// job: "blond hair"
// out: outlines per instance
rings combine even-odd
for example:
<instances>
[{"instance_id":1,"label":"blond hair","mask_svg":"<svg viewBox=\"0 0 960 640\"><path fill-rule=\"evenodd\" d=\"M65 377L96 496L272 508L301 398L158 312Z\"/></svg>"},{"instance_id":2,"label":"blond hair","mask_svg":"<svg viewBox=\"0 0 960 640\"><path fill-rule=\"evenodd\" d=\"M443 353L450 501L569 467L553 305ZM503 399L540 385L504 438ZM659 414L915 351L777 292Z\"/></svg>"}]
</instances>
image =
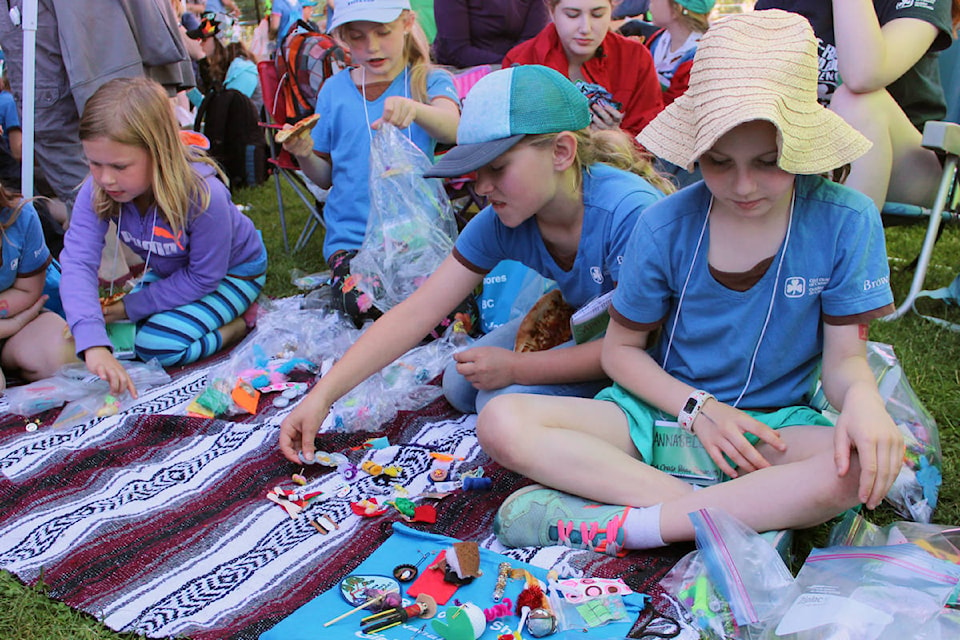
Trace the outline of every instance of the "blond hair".
<instances>
[{"instance_id":1,"label":"blond hair","mask_svg":"<svg viewBox=\"0 0 960 640\"><path fill-rule=\"evenodd\" d=\"M105 138L117 143L145 149L152 161L151 187L158 211L175 232L186 226L188 213L192 205L205 209L209 206L210 194L205 181L191 165L195 162L203 162L215 168L219 177L226 183L227 179L216 162L199 149L185 144L180 139L179 128L168 97L163 87L154 81L142 77L113 79L101 86L87 101L80 121L79 134L81 141ZM107 219L117 214L121 206L101 188L94 183L93 208L99 217Z\"/></svg>"},{"instance_id":2,"label":"blond hair","mask_svg":"<svg viewBox=\"0 0 960 640\"><path fill-rule=\"evenodd\" d=\"M597 163L603 163L619 169L637 174L665 194L673 193L676 188L673 182L654 168L651 155L640 149L626 133L618 129L596 130L589 128L571 132L576 138L577 148L573 166L575 173L576 187L580 189L583 169ZM559 133L529 135L521 142L535 146L544 146L553 143Z\"/></svg>"},{"instance_id":3,"label":"blond hair","mask_svg":"<svg viewBox=\"0 0 960 640\"><path fill-rule=\"evenodd\" d=\"M669 0L671 7L679 21L687 28L694 32L705 33L709 27L708 15L693 12L682 5L676 0Z\"/></svg>"}]
</instances>

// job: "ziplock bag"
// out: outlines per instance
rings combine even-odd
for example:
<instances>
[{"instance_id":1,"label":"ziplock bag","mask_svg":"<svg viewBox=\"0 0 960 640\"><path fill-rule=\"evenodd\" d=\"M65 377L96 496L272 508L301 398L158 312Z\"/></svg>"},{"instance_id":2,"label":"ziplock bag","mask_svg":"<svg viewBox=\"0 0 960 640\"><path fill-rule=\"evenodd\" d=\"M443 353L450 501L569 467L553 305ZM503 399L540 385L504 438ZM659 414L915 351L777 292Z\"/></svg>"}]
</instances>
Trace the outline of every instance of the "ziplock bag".
<instances>
[{"instance_id":1,"label":"ziplock bag","mask_svg":"<svg viewBox=\"0 0 960 640\"><path fill-rule=\"evenodd\" d=\"M738 628L729 605L715 587L708 576L701 551L697 550L687 554L661 579L659 585L675 599L687 617L689 623L695 625L702 633L703 637L713 640L725 640L729 638L738 638Z\"/></svg>"},{"instance_id":2,"label":"ziplock bag","mask_svg":"<svg viewBox=\"0 0 960 640\"><path fill-rule=\"evenodd\" d=\"M109 384L88 371L83 363L72 363L62 367L54 376L33 382L29 384L8 389L5 394L9 404L8 412L20 415L32 415L79 399L102 398L109 393ZM141 391L151 387L168 383L171 379L156 359L146 363L135 361L126 361L122 362L136 388Z\"/></svg>"},{"instance_id":3,"label":"ziplock bag","mask_svg":"<svg viewBox=\"0 0 960 640\"><path fill-rule=\"evenodd\" d=\"M385 124L374 136L370 152L370 208L365 237L360 250L351 262L351 271L360 290L369 295L380 310L386 311L405 299L418 288L450 252L457 236L457 229L452 207L440 179L422 177L432 163L415 144L393 125Z\"/></svg>"},{"instance_id":4,"label":"ziplock bag","mask_svg":"<svg viewBox=\"0 0 960 640\"><path fill-rule=\"evenodd\" d=\"M796 581L799 593L793 600L775 629L776 637L798 640L844 637L868 640L913 638L916 628L939 617L947 600L960 578L960 566L938 559L914 544L865 547L834 547L813 550L798 573Z\"/></svg>"},{"instance_id":5,"label":"ziplock bag","mask_svg":"<svg viewBox=\"0 0 960 640\"><path fill-rule=\"evenodd\" d=\"M695 528L697 546L700 551L709 578L729 605L743 638L759 637L756 632L778 620L794 587L794 579L775 548L757 533L723 510L711 508L688 514Z\"/></svg>"},{"instance_id":6,"label":"ziplock bag","mask_svg":"<svg viewBox=\"0 0 960 640\"><path fill-rule=\"evenodd\" d=\"M939 487L942 481L942 457L937 424L911 387L891 345L877 342L867 342L867 357L868 363L877 380L878 388L885 403L885 408L900 430L904 438L906 447L903 467L885 499L901 517L925 523L930 522L937 502ZM818 389L811 404L821 408L835 419L839 412L828 404L823 395L822 389Z\"/></svg>"}]
</instances>

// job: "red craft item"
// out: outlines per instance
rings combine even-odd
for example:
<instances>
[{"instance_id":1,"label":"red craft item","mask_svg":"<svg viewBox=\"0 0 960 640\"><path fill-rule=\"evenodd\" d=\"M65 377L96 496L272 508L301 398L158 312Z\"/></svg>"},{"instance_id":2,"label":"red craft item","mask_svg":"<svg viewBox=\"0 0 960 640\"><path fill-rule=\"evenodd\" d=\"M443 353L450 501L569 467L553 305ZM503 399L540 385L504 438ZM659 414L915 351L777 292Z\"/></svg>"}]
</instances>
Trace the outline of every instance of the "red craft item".
<instances>
[{"instance_id":1,"label":"red craft item","mask_svg":"<svg viewBox=\"0 0 960 640\"><path fill-rule=\"evenodd\" d=\"M410 586L407 591L408 595L415 597L421 594L431 595L439 606L446 604L456 591L459 585L444 580L444 571L437 566L445 557L445 550L440 552L433 562L428 566Z\"/></svg>"},{"instance_id":2,"label":"red craft item","mask_svg":"<svg viewBox=\"0 0 960 640\"><path fill-rule=\"evenodd\" d=\"M353 513L362 517L373 517L381 515L387 511L387 507L381 507L377 502L376 498L370 498L360 501L351 503L350 507Z\"/></svg>"},{"instance_id":3,"label":"red craft item","mask_svg":"<svg viewBox=\"0 0 960 640\"><path fill-rule=\"evenodd\" d=\"M539 585L530 585L522 590L517 599L515 611L517 615L521 615L523 608L528 607L532 610L543 606L544 594Z\"/></svg>"},{"instance_id":4,"label":"red craft item","mask_svg":"<svg viewBox=\"0 0 960 640\"><path fill-rule=\"evenodd\" d=\"M437 515L436 508L430 504L426 504L415 507L414 516L409 520L412 522L421 522L433 524L437 522Z\"/></svg>"}]
</instances>

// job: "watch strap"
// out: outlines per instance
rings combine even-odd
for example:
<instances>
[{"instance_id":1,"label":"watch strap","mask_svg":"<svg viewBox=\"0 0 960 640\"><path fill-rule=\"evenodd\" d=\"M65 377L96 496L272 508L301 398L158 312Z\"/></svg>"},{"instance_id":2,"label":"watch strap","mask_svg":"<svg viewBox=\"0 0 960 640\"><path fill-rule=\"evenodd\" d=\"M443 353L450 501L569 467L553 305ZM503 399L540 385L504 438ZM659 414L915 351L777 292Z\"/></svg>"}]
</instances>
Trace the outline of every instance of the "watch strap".
<instances>
[{"instance_id":1,"label":"watch strap","mask_svg":"<svg viewBox=\"0 0 960 640\"><path fill-rule=\"evenodd\" d=\"M693 434L693 424L706 402L711 399L715 399L714 395L702 390L697 390L692 392L685 402L683 407L677 416L679 426L689 433Z\"/></svg>"}]
</instances>

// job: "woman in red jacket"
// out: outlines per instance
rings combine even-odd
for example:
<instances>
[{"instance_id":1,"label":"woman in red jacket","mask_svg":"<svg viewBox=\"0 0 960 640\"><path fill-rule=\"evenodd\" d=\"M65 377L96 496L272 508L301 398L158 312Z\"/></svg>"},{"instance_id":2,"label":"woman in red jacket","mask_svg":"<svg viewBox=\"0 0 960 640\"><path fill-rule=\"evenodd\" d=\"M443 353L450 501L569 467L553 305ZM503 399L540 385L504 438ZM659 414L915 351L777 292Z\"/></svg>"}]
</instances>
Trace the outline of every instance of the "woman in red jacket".
<instances>
[{"instance_id":1,"label":"woman in red jacket","mask_svg":"<svg viewBox=\"0 0 960 640\"><path fill-rule=\"evenodd\" d=\"M610 31L612 0L546 0L553 20L537 36L511 49L503 59L504 68L515 64L539 64L553 68L575 82L579 82L582 90L591 98L594 128L621 128L634 136L663 109L662 93L651 54L643 44Z\"/></svg>"}]
</instances>

